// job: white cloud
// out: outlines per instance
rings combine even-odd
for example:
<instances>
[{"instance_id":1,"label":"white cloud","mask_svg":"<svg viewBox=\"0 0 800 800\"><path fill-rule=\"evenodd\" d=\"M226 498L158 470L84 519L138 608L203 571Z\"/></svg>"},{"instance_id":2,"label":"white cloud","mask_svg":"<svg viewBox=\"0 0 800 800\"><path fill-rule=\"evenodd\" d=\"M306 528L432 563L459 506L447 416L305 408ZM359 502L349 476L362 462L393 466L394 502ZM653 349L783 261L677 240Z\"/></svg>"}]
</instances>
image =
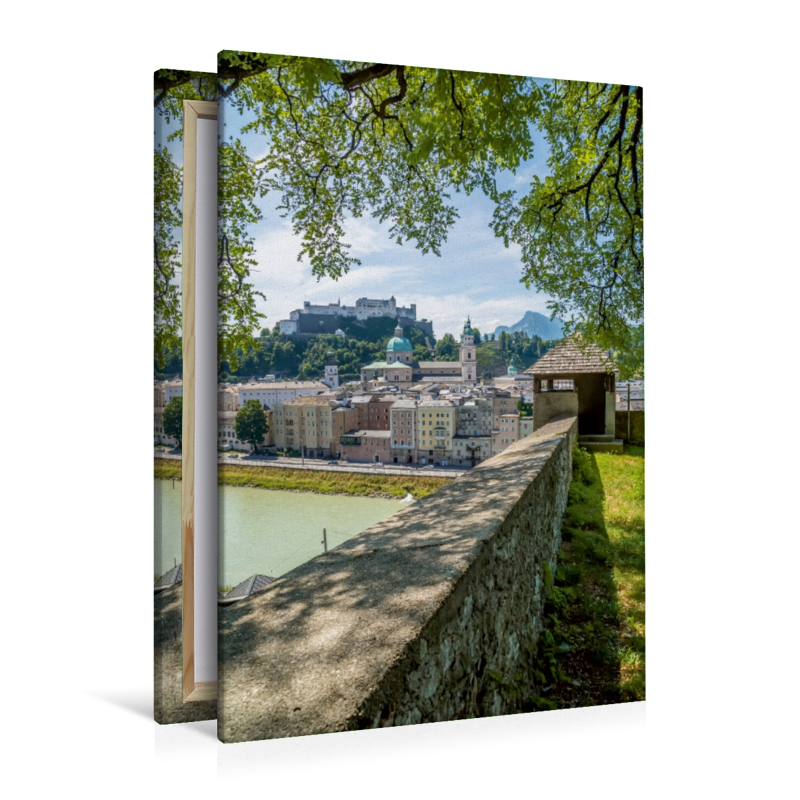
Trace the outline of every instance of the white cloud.
<instances>
[{"instance_id":1,"label":"white cloud","mask_svg":"<svg viewBox=\"0 0 800 800\"><path fill-rule=\"evenodd\" d=\"M338 301L351 306L360 297L388 298L393 295L401 306L416 303L418 317L432 320L437 339L447 332L458 334L467 315L482 332L490 333L499 325L512 325L529 310L547 313L545 297L525 288L520 282L522 267L518 245L506 248L487 225L491 217L491 203L481 196L459 198L461 216L452 229L439 257L429 254L425 256L411 244L397 246L388 235L387 226L367 217L347 220L345 241L353 245L349 253L362 261L337 281L326 277L318 281L312 274L308 261L297 262L301 239L292 233L291 222L265 209L265 219L253 229L259 271L252 275L255 286L266 295L266 302L259 301L259 310L267 314L265 325L271 328L278 320L287 318L292 310L301 307L304 300L322 304Z\"/></svg>"},{"instance_id":2,"label":"white cloud","mask_svg":"<svg viewBox=\"0 0 800 800\"><path fill-rule=\"evenodd\" d=\"M350 254L357 258L387 251L396 247L388 232L389 225L380 223L372 218L361 217L348 219L345 224L345 234L344 241L351 245Z\"/></svg>"}]
</instances>

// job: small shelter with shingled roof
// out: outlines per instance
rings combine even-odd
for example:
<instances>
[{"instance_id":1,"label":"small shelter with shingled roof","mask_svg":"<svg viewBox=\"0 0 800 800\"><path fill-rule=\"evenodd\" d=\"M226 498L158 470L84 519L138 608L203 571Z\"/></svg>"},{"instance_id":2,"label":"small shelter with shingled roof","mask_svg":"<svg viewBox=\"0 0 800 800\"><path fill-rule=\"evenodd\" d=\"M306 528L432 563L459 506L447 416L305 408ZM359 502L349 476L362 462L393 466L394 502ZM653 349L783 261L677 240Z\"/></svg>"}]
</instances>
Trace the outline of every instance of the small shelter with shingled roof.
<instances>
[{"instance_id":1,"label":"small shelter with shingled roof","mask_svg":"<svg viewBox=\"0 0 800 800\"><path fill-rule=\"evenodd\" d=\"M606 444L615 443L615 366L611 358L596 345L582 339L578 334L573 334L563 340L525 371L534 377L533 429L537 430L555 417L565 414L572 414L578 417L578 436Z\"/></svg>"}]
</instances>

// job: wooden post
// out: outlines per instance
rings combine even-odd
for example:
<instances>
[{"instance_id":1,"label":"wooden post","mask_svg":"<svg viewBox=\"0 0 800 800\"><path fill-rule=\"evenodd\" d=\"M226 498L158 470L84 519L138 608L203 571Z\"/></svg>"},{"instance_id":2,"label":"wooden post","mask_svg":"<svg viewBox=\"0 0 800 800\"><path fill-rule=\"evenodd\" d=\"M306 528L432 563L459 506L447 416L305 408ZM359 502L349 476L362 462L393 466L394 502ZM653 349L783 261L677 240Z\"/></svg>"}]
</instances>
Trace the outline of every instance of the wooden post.
<instances>
[{"instance_id":1,"label":"wooden post","mask_svg":"<svg viewBox=\"0 0 800 800\"><path fill-rule=\"evenodd\" d=\"M631 412L630 403L631 383L628 379L627 386L627 440L630 444L631 434Z\"/></svg>"},{"instance_id":2,"label":"wooden post","mask_svg":"<svg viewBox=\"0 0 800 800\"><path fill-rule=\"evenodd\" d=\"M327 537L326 528L323 528L323 540L322 542L324 546L324 551L326 554L328 549L327 544Z\"/></svg>"}]
</instances>

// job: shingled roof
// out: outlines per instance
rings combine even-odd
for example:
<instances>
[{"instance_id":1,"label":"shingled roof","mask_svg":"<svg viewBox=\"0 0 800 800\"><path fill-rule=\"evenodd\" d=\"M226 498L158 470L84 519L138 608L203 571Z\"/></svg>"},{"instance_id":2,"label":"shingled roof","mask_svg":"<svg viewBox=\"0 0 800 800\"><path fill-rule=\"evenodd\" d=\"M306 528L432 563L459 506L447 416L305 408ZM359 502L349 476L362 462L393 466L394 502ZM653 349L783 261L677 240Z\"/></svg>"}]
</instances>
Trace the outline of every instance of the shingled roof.
<instances>
[{"instance_id":1,"label":"shingled roof","mask_svg":"<svg viewBox=\"0 0 800 800\"><path fill-rule=\"evenodd\" d=\"M529 368L524 373L534 375L567 375L583 373L614 373L616 368L613 362L606 353L593 343L583 341L575 334L564 339Z\"/></svg>"},{"instance_id":2,"label":"shingled roof","mask_svg":"<svg viewBox=\"0 0 800 800\"><path fill-rule=\"evenodd\" d=\"M236 600L244 599L253 593L259 591L267 586L276 579L273 577L259 574L255 574L246 579L236 586L226 595L218 600L220 604L227 604Z\"/></svg>"},{"instance_id":3,"label":"shingled roof","mask_svg":"<svg viewBox=\"0 0 800 800\"><path fill-rule=\"evenodd\" d=\"M182 583L182 565L178 565L171 569L155 582L154 587L154 591L157 593L165 589Z\"/></svg>"}]
</instances>

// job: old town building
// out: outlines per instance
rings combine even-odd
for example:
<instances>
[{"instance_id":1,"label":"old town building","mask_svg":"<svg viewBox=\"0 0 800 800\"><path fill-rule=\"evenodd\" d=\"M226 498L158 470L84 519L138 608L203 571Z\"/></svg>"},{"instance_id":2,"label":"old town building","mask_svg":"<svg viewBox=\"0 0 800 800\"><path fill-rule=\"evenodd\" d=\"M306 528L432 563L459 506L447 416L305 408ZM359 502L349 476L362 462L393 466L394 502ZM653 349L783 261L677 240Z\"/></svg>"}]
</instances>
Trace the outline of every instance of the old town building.
<instances>
[{"instance_id":1,"label":"old town building","mask_svg":"<svg viewBox=\"0 0 800 800\"><path fill-rule=\"evenodd\" d=\"M447 462L452 448L452 439L454 432L455 408L452 402L448 400L430 400L420 400L417 406L417 424L416 428L417 448L417 460L423 464Z\"/></svg>"},{"instance_id":2,"label":"old town building","mask_svg":"<svg viewBox=\"0 0 800 800\"><path fill-rule=\"evenodd\" d=\"M396 398L391 395L356 395L351 400L351 404L358 412L357 428L367 430L390 430L390 416L389 411Z\"/></svg>"},{"instance_id":3,"label":"old town building","mask_svg":"<svg viewBox=\"0 0 800 800\"><path fill-rule=\"evenodd\" d=\"M246 401L252 399L259 400L264 408L272 408L277 404L286 402L302 396L313 396L330 391L330 387L319 381L294 381L290 382L270 382L242 384L238 386L239 407L243 406Z\"/></svg>"},{"instance_id":4,"label":"old town building","mask_svg":"<svg viewBox=\"0 0 800 800\"><path fill-rule=\"evenodd\" d=\"M459 466L472 466L492 456L493 402L491 398L476 397L466 400L455 408L456 433L453 438L452 463Z\"/></svg>"},{"instance_id":5,"label":"old town building","mask_svg":"<svg viewBox=\"0 0 800 800\"><path fill-rule=\"evenodd\" d=\"M390 444L391 430L358 430L352 431L340 437L340 449L342 459L353 462L360 462L387 463L390 459Z\"/></svg>"},{"instance_id":6,"label":"old town building","mask_svg":"<svg viewBox=\"0 0 800 800\"><path fill-rule=\"evenodd\" d=\"M392 438L391 443L391 462L401 464L414 463L416 459L416 424L417 402L410 398L400 398L393 403L390 409Z\"/></svg>"},{"instance_id":7,"label":"old town building","mask_svg":"<svg viewBox=\"0 0 800 800\"><path fill-rule=\"evenodd\" d=\"M279 450L289 449L303 452L310 457L326 458L331 456L333 433L333 412L341 404L331 397L298 397L292 400L276 405L274 409L273 421L275 447ZM334 450L337 449L334 441Z\"/></svg>"}]
</instances>

